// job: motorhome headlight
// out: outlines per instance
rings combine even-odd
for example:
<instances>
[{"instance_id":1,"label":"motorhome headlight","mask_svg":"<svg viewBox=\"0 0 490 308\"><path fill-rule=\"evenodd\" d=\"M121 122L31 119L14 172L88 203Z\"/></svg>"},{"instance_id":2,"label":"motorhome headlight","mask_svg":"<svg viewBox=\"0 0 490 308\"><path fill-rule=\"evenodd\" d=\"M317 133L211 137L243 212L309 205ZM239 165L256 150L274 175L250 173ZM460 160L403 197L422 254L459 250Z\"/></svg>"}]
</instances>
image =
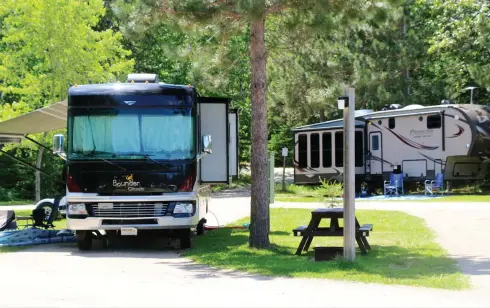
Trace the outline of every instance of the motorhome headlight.
<instances>
[{"instance_id":1,"label":"motorhome headlight","mask_svg":"<svg viewBox=\"0 0 490 308\"><path fill-rule=\"evenodd\" d=\"M68 211L68 215L88 215L85 205L86 204L69 204Z\"/></svg>"},{"instance_id":2,"label":"motorhome headlight","mask_svg":"<svg viewBox=\"0 0 490 308\"><path fill-rule=\"evenodd\" d=\"M192 214L193 212L193 204L191 203L187 203L177 202L175 205L173 212L175 214Z\"/></svg>"}]
</instances>

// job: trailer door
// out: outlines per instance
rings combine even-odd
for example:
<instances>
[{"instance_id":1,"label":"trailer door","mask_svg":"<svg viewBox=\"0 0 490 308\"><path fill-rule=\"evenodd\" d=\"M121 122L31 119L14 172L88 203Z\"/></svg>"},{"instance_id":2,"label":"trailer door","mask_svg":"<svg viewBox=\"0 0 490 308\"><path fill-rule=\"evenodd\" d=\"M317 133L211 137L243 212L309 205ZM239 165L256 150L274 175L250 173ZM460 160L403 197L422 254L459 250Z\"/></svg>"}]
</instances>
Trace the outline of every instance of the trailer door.
<instances>
[{"instance_id":1,"label":"trailer door","mask_svg":"<svg viewBox=\"0 0 490 308\"><path fill-rule=\"evenodd\" d=\"M211 135L212 141L212 153L204 156L199 162L200 168L200 179L201 183L214 184L224 183L229 184L230 174L230 152L229 139L230 141L229 104L230 100L225 98L199 97L199 132L200 138L199 142L202 143L202 137L205 135Z\"/></svg>"},{"instance_id":2,"label":"trailer door","mask_svg":"<svg viewBox=\"0 0 490 308\"><path fill-rule=\"evenodd\" d=\"M373 132L369 134L369 138L370 160L370 172L372 175L377 174L382 174L383 161L382 152L382 137L381 132Z\"/></svg>"}]
</instances>

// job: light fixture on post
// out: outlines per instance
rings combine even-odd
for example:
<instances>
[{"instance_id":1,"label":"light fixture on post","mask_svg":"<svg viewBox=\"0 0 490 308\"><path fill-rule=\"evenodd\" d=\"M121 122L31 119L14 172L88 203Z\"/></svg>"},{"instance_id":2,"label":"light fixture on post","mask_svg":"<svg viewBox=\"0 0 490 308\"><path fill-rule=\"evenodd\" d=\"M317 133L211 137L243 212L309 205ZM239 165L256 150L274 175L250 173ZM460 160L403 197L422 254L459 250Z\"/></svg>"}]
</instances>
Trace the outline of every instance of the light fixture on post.
<instances>
[{"instance_id":1,"label":"light fixture on post","mask_svg":"<svg viewBox=\"0 0 490 308\"><path fill-rule=\"evenodd\" d=\"M464 89L466 90L470 90L470 104L473 104L473 90L477 88L478 87L470 86Z\"/></svg>"},{"instance_id":2,"label":"light fixture on post","mask_svg":"<svg viewBox=\"0 0 490 308\"><path fill-rule=\"evenodd\" d=\"M338 97L338 108L339 110L343 110L344 108L349 107L349 98L348 96Z\"/></svg>"}]
</instances>

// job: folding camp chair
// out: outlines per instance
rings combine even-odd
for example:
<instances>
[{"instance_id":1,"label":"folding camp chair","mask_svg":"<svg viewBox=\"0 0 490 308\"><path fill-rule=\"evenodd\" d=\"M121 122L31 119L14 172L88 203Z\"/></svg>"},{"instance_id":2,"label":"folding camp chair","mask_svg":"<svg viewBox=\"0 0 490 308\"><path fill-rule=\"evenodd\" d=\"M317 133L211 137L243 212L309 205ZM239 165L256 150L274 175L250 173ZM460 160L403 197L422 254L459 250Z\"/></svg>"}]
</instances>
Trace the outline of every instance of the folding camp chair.
<instances>
[{"instance_id":1,"label":"folding camp chair","mask_svg":"<svg viewBox=\"0 0 490 308\"><path fill-rule=\"evenodd\" d=\"M432 195L436 192L440 192L438 193L442 194L444 193L444 174L442 173L437 173L435 179L433 180L426 180L425 183L425 188L424 193L426 196L429 192L431 196Z\"/></svg>"},{"instance_id":2,"label":"folding camp chair","mask_svg":"<svg viewBox=\"0 0 490 308\"><path fill-rule=\"evenodd\" d=\"M400 194L404 195L403 180L403 173L398 173L396 174L394 173L390 175L390 180L384 182L384 194L385 196L390 195L395 195L399 196Z\"/></svg>"}]
</instances>

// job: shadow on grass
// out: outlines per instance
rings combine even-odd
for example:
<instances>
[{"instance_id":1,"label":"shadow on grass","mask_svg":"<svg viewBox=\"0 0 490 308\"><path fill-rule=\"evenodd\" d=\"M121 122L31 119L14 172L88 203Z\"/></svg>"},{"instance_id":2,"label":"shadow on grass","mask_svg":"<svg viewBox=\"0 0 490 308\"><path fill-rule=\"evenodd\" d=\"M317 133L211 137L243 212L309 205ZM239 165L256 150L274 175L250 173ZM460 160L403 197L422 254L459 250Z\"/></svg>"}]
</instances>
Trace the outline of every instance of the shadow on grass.
<instances>
[{"instance_id":1,"label":"shadow on grass","mask_svg":"<svg viewBox=\"0 0 490 308\"><path fill-rule=\"evenodd\" d=\"M193 249L185 252L184 255L203 263L213 266L269 276L296 277L327 278L368 282L374 282L394 284L416 285L452 289L461 289L467 287L464 282L452 284L447 282L462 278L454 260L444 256L439 256L437 251L432 252L425 250L409 249L391 245L387 246L371 244L372 250L366 255L361 255L357 248L357 257L355 263L350 263L339 260L324 262L315 262L313 249L315 240L308 252L298 256L294 254L301 238L296 236L296 246L277 244L272 239L271 250L256 250L248 247L248 232L240 230L220 229L211 232L197 239ZM283 237L288 233L280 231L278 237ZM467 262L472 262L468 258ZM186 264L186 269L190 269Z\"/></svg>"}]
</instances>

